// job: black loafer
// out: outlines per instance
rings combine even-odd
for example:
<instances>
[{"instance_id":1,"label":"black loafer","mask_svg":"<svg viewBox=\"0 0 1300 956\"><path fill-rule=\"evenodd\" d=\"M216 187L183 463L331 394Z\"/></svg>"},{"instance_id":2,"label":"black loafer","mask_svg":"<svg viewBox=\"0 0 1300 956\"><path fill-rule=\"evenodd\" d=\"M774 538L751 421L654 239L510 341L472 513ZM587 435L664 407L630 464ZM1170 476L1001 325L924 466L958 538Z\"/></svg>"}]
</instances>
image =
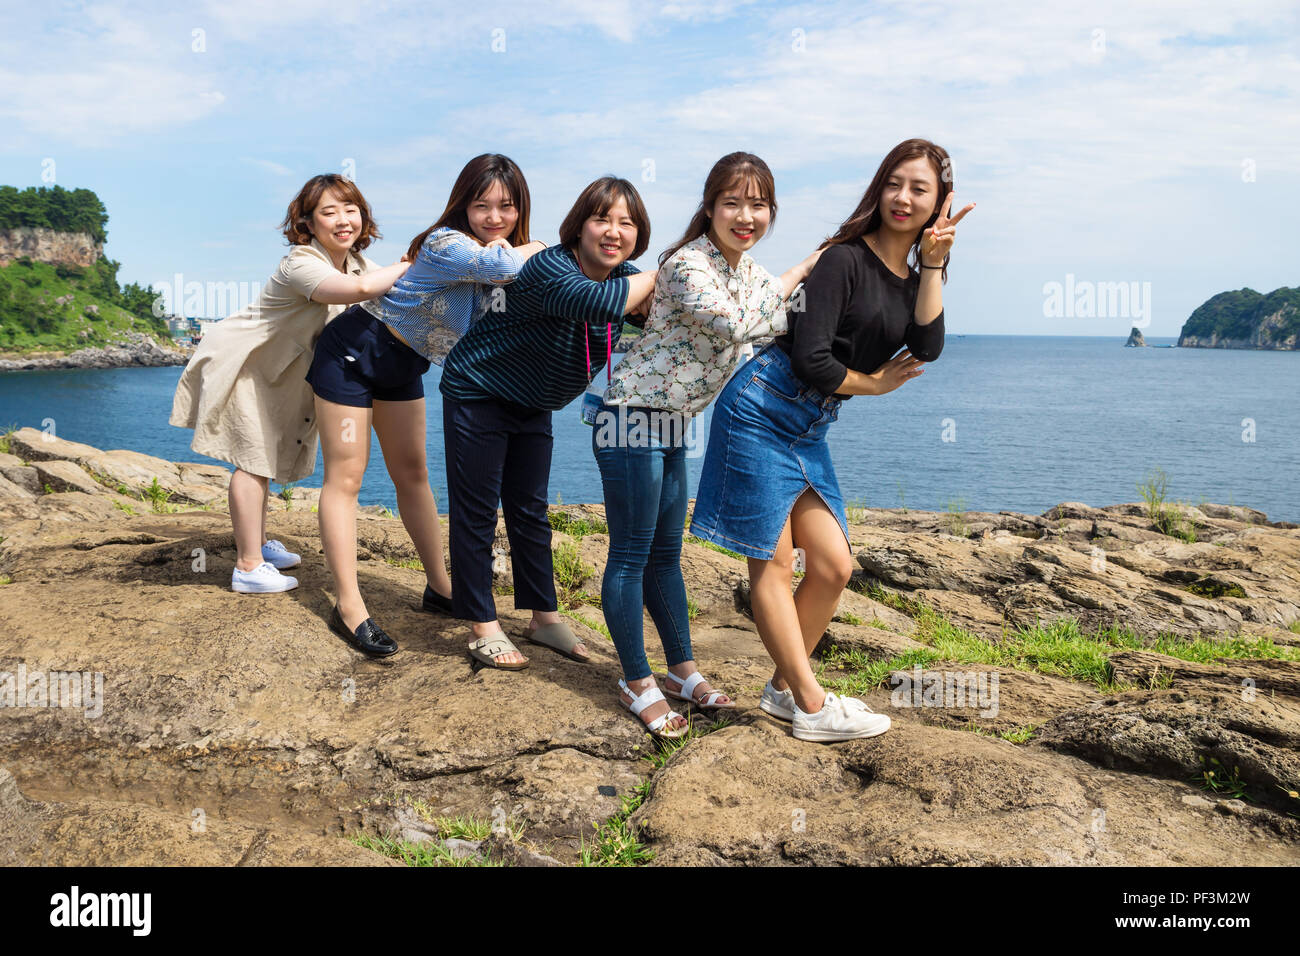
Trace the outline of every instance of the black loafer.
<instances>
[{"instance_id":1,"label":"black loafer","mask_svg":"<svg viewBox=\"0 0 1300 956\"><path fill-rule=\"evenodd\" d=\"M451 616L455 615L452 598L440 595L426 584L422 602L423 610L435 613L440 613Z\"/></svg>"},{"instance_id":2,"label":"black loafer","mask_svg":"<svg viewBox=\"0 0 1300 956\"><path fill-rule=\"evenodd\" d=\"M383 657L391 655L399 649L397 643L373 622L373 618L368 618L352 632L348 630L336 606L333 607L329 623L331 629L356 649L372 656Z\"/></svg>"}]
</instances>

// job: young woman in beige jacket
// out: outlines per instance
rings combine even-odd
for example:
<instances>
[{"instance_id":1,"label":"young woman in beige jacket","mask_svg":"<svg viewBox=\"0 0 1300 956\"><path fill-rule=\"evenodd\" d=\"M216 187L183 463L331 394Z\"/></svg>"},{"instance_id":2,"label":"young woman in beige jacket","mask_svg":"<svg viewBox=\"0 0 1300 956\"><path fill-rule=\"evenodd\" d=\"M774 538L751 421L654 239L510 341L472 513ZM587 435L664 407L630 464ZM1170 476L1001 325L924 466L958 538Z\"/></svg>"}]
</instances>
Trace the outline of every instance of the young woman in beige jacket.
<instances>
[{"instance_id":1,"label":"young woman in beige jacket","mask_svg":"<svg viewBox=\"0 0 1300 956\"><path fill-rule=\"evenodd\" d=\"M228 492L237 553L231 588L239 593L273 593L296 588L297 579L279 572L301 562L278 541L265 539L265 524L270 480L284 485L310 476L315 470L318 439L312 390L305 379L317 340L326 324L347 306L384 294L409 266L405 259L385 268L360 254L379 234L367 201L353 182L335 173L310 178L290 204L281 228L292 249L263 288L256 302L217 323L204 337L177 384L170 424L194 430L193 451L235 465ZM451 590L444 568L440 578L429 583L443 591Z\"/></svg>"}]
</instances>

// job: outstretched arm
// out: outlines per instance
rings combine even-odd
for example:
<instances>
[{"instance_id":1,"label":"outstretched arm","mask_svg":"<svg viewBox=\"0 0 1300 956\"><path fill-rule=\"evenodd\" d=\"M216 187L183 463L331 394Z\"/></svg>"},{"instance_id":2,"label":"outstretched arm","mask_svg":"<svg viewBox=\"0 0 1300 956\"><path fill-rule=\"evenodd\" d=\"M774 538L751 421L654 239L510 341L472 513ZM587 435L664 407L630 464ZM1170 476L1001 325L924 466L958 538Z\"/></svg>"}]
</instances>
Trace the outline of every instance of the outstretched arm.
<instances>
[{"instance_id":1,"label":"outstretched arm","mask_svg":"<svg viewBox=\"0 0 1300 956\"><path fill-rule=\"evenodd\" d=\"M346 275L339 273L324 278L316 285L310 296L312 301L328 304L353 304L369 300L386 294L392 286L409 268L410 263L403 260L389 266L359 275Z\"/></svg>"}]
</instances>

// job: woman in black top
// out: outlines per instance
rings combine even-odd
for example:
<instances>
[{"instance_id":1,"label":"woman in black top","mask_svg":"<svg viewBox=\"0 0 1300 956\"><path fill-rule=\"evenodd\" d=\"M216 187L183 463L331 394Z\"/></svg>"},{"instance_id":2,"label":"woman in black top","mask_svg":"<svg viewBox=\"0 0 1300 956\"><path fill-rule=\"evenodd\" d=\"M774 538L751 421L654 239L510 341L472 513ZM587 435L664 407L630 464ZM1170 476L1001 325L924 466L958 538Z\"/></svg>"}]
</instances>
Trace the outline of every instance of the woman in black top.
<instances>
[{"instance_id":1,"label":"woman in black top","mask_svg":"<svg viewBox=\"0 0 1300 956\"><path fill-rule=\"evenodd\" d=\"M825 437L842 401L854 395L883 395L922 373L921 364L939 357L944 335L941 288L957 224L975 204L949 218L953 197L948 153L933 143L913 138L898 145L886 156L854 213L823 246L824 251L805 283L804 310L791 306L788 332L735 374L716 404L691 529L693 535L747 555L753 612L759 634L777 667L759 702L764 711L792 722L798 739L832 741L874 736L889 729L889 717L872 713L863 702L822 691L808 660L828 625L853 569L845 511ZM792 599L794 547L805 549L805 575Z\"/></svg>"}]
</instances>

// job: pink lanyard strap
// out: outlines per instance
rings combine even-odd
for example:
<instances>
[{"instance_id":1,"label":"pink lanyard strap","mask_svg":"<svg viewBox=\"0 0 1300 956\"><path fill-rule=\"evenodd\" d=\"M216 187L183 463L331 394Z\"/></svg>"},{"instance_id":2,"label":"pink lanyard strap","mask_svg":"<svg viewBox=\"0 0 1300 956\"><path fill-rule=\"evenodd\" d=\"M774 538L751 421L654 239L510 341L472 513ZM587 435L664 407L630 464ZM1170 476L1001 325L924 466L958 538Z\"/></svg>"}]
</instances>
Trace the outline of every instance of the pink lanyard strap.
<instances>
[{"instance_id":1,"label":"pink lanyard strap","mask_svg":"<svg viewBox=\"0 0 1300 956\"><path fill-rule=\"evenodd\" d=\"M607 323L607 355L606 360L607 384L612 381L612 375L610 367L610 363L612 358L612 324ZM590 362L589 329L584 325L584 344L586 355L586 359L588 382L590 382L592 377Z\"/></svg>"}]
</instances>

